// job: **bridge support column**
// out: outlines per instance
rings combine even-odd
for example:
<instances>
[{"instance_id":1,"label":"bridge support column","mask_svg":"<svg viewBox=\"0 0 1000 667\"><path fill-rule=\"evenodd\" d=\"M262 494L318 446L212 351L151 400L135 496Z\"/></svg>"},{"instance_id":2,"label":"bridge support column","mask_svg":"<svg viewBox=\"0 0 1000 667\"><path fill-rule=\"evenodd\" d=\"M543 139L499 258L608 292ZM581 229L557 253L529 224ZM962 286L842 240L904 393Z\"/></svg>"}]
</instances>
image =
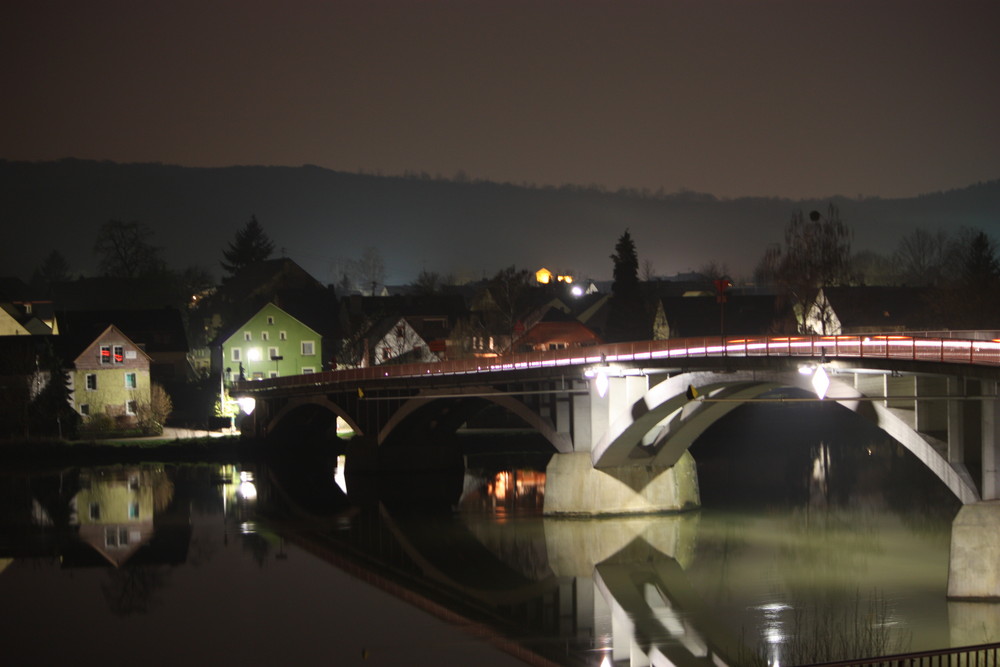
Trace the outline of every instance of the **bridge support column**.
<instances>
[{"instance_id":1,"label":"bridge support column","mask_svg":"<svg viewBox=\"0 0 1000 667\"><path fill-rule=\"evenodd\" d=\"M976 601L989 601L1000 603L1000 499L963 505L953 522L951 539L948 594L949 599Z\"/></svg>"},{"instance_id":2,"label":"bridge support column","mask_svg":"<svg viewBox=\"0 0 1000 667\"><path fill-rule=\"evenodd\" d=\"M681 511L700 507L696 465L692 456L686 452L674 466L628 466L594 469L589 451L554 455L547 466L544 508L545 515L580 515L585 516L635 514Z\"/></svg>"},{"instance_id":3,"label":"bridge support column","mask_svg":"<svg viewBox=\"0 0 1000 667\"><path fill-rule=\"evenodd\" d=\"M964 450L965 442L964 407L961 400L948 400L947 405L947 424L948 462L954 464L964 464L965 460ZM965 389L964 379L960 377L949 377L947 383L949 396L961 397Z\"/></svg>"},{"instance_id":4,"label":"bridge support column","mask_svg":"<svg viewBox=\"0 0 1000 667\"><path fill-rule=\"evenodd\" d=\"M1000 446L1000 399L984 399L982 403L982 421L983 419L981 458L982 466L982 484L981 497L985 500L995 500L1000 498L1000 476L997 463L998 453ZM998 385L996 381L983 381L983 395L997 395Z\"/></svg>"}]
</instances>

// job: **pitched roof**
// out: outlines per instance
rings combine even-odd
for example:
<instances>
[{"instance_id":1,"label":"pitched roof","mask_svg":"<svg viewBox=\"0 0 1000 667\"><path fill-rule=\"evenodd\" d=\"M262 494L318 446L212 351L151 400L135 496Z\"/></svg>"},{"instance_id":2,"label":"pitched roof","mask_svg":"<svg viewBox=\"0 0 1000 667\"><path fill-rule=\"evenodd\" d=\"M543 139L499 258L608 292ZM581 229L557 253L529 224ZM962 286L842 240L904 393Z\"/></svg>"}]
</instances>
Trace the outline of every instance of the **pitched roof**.
<instances>
[{"instance_id":1,"label":"pitched roof","mask_svg":"<svg viewBox=\"0 0 1000 667\"><path fill-rule=\"evenodd\" d=\"M725 335L758 335L775 331L775 323L787 316L787 311L782 307L779 299L773 295L735 295L729 296L725 304L719 304L715 297L682 297L678 296L664 297L659 299L671 330L671 337L719 336L724 330Z\"/></svg>"},{"instance_id":2,"label":"pitched roof","mask_svg":"<svg viewBox=\"0 0 1000 667\"><path fill-rule=\"evenodd\" d=\"M825 287L823 293L844 328L868 327L894 329L919 328L925 320L930 290L925 287L899 287L860 286L856 287Z\"/></svg>"},{"instance_id":3,"label":"pitched roof","mask_svg":"<svg viewBox=\"0 0 1000 667\"><path fill-rule=\"evenodd\" d=\"M88 345L110 325L114 325L135 344L147 352L153 354L165 352L188 352L189 346L180 311L170 308L143 310L109 310L67 311L59 315L60 335L74 340L76 344L84 344Z\"/></svg>"}]
</instances>

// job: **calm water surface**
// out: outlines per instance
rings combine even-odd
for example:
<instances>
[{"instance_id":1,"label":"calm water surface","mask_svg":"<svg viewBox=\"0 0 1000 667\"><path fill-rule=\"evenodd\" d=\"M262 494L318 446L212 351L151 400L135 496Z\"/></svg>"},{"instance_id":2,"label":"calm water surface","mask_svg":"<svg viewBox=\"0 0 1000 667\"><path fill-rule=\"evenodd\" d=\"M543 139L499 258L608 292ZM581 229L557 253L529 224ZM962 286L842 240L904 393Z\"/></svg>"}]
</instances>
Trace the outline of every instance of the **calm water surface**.
<instances>
[{"instance_id":1,"label":"calm water surface","mask_svg":"<svg viewBox=\"0 0 1000 667\"><path fill-rule=\"evenodd\" d=\"M886 492L876 498L854 473L853 491L836 503L832 468L803 480L798 502L727 503L705 483L706 509L681 515L591 520L543 519L544 472L487 463L459 477L344 479L334 457L305 466L287 463L232 465L149 465L0 473L0 603L6 664L42 664L102 660L171 665L233 661L237 664L543 664L622 665L665 658L676 664L802 664L845 652L930 649L978 642L975 613L945 601L952 508L934 512ZM838 457L807 447L805 466L818 459L833 467ZM861 455L884 455L865 444Z\"/></svg>"}]
</instances>

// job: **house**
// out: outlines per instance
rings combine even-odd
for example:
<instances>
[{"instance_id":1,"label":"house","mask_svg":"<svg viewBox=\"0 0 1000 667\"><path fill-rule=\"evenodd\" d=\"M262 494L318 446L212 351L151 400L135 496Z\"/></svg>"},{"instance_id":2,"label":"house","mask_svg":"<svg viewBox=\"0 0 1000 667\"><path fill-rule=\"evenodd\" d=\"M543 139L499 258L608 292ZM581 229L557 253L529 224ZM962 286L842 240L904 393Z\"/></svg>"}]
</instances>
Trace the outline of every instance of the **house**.
<instances>
[{"instance_id":1,"label":"house","mask_svg":"<svg viewBox=\"0 0 1000 667\"><path fill-rule=\"evenodd\" d=\"M93 338L85 331L66 332L54 338L55 346L69 372L72 408L85 419L102 413L126 424L136 421L139 407L150 402L150 356L117 327L111 324Z\"/></svg>"},{"instance_id":2,"label":"house","mask_svg":"<svg viewBox=\"0 0 1000 667\"><path fill-rule=\"evenodd\" d=\"M150 357L151 380L163 384L187 380L193 377L193 371L188 358L189 350L187 335L180 312L173 308L153 309L69 311L61 312L58 319L66 333L79 337L95 336L112 323Z\"/></svg>"},{"instance_id":3,"label":"house","mask_svg":"<svg viewBox=\"0 0 1000 667\"><path fill-rule=\"evenodd\" d=\"M213 362L214 369L223 373L226 381L244 379L258 379L319 372L324 366L323 335L273 303L267 303L248 319L234 327L216 344L216 356Z\"/></svg>"},{"instance_id":4,"label":"house","mask_svg":"<svg viewBox=\"0 0 1000 667\"><path fill-rule=\"evenodd\" d=\"M739 335L762 335L781 332L791 320L790 311L777 296L771 295L730 294L723 304L714 296L665 296L657 300L653 323L653 337L657 340L700 336L711 337Z\"/></svg>"},{"instance_id":5,"label":"house","mask_svg":"<svg viewBox=\"0 0 1000 667\"><path fill-rule=\"evenodd\" d=\"M51 335L60 333L53 310L51 301L10 301L8 302L0 302L0 336L35 335Z\"/></svg>"},{"instance_id":6,"label":"house","mask_svg":"<svg viewBox=\"0 0 1000 667\"><path fill-rule=\"evenodd\" d=\"M432 348L432 344L420 335L406 317L385 319L371 330L368 338L370 354L362 365L379 365L389 363L428 363L442 360Z\"/></svg>"},{"instance_id":7,"label":"house","mask_svg":"<svg viewBox=\"0 0 1000 667\"><path fill-rule=\"evenodd\" d=\"M399 363L401 358L429 361L447 358L449 353L449 340L456 325L467 313L464 298L459 294L436 294L432 295L412 295L389 297L365 297L354 295L343 298L339 306L341 342L336 361L338 367L352 367L383 363L390 358Z\"/></svg>"},{"instance_id":8,"label":"house","mask_svg":"<svg viewBox=\"0 0 1000 667\"><path fill-rule=\"evenodd\" d=\"M526 325L525 332L515 339L513 348L516 353L565 349L598 345L603 343L600 337L580 321L556 305L548 305L540 317L531 318L531 323Z\"/></svg>"},{"instance_id":9,"label":"house","mask_svg":"<svg viewBox=\"0 0 1000 667\"><path fill-rule=\"evenodd\" d=\"M924 287L898 287L860 286L856 287L829 287L822 289L803 319L803 328L805 332L830 335L904 331L926 328L928 321L929 289Z\"/></svg>"}]
</instances>

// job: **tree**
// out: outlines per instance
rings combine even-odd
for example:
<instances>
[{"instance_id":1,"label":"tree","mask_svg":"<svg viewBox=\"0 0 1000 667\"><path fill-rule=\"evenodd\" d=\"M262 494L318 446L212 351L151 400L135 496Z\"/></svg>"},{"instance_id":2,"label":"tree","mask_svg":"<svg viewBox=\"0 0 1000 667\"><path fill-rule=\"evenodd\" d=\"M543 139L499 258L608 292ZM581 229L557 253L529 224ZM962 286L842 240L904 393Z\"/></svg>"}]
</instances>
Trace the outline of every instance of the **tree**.
<instances>
[{"instance_id":1,"label":"tree","mask_svg":"<svg viewBox=\"0 0 1000 667\"><path fill-rule=\"evenodd\" d=\"M442 284L442 280L440 274L432 271L422 270L413 285L420 294L432 294L436 293Z\"/></svg>"},{"instance_id":2,"label":"tree","mask_svg":"<svg viewBox=\"0 0 1000 667\"><path fill-rule=\"evenodd\" d=\"M893 255L893 260L900 283L913 286L940 285L946 273L946 259L950 245L947 233L942 230L933 233L923 229L916 229L900 239Z\"/></svg>"},{"instance_id":3,"label":"tree","mask_svg":"<svg viewBox=\"0 0 1000 667\"><path fill-rule=\"evenodd\" d=\"M143 432L150 435L158 435L162 434L165 423L173 409L172 400L164 388L158 383L151 383L149 401L140 401L136 407L138 425Z\"/></svg>"},{"instance_id":4,"label":"tree","mask_svg":"<svg viewBox=\"0 0 1000 667\"><path fill-rule=\"evenodd\" d=\"M110 220L101 227L95 242L94 251L99 257L99 269L103 276L126 279L133 279L161 273L165 271L165 264L162 258L162 250L149 242L154 233L149 227L136 221L128 222Z\"/></svg>"},{"instance_id":5,"label":"tree","mask_svg":"<svg viewBox=\"0 0 1000 667\"><path fill-rule=\"evenodd\" d=\"M647 317L640 292L638 274L639 263L634 243L627 229L617 241L614 254L610 256L613 261L613 281L605 338L610 342L650 339L652 330L651 323Z\"/></svg>"},{"instance_id":6,"label":"tree","mask_svg":"<svg viewBox=\"0 0 1000 667\"><path fill-rule=\"evenodd\" d=\"M527 270L518 270L513 265L498 272L488 283L486 288L488 300L492 307L484 313L485 317L486 332L494 342L493 349L498 352L511 353L515 337L519 334L518 327L530 303L530 290L534 274Z\"/></svg>"},{"instance_id":7,"label":"tree","mask_svg":"<svg viewBox=\"0 0 1000 667\"><path fill-rule=\"evenodd\" d=\"M235 238L229 245L228 249L223 251L225 261L221 262L223 269L231 276L237 273L246 266L269 259L274 250L274 244L257 221L256 217L252 215L250 219L243 228L237 231Z\"/></svg>"},{"instance_id":8,"label":"tree","mask_svg":"<svg viewBox=\"0 0 1000 667\"><path fill-rule=\"evenodd\" d=\"M840 218L838 209L831 203L826 216L812 210L807 221L801 210L795 212L785 231L784 248L779 245L772 246L767 250L758 272L775 284L780 293L791 301L796 310L799 330L806 331L806 319L811 315L820 319L820 333L826 333L832 317L828 303L820 298L823 288L850 282L851 231Z\"/></svg>"},{"instance_id":9,"label":"tree","mask_svg":"<svg viewBox=\"0 0 1000 667\"><path fill-rule=\"evenodd\" d=\"M35 271L32 278L32 284L37 287L46 288L51 287L54 283L66 282L71 279L69 263L65 257L57 251L53 249L46 257Z\"/></svg>"},{"instance_id":10,"label":"tree","mask_svg":"<svg viewBox=\"0 0 1000 667\"><path fill-rule=\"evenodd\" d=\"M384 262L381 255L377 249L373 247L366 247L360 259L353 263L353 269L357 283L362 291L366 289L370 289L370 295L374 297L376 285L384 285L385 275L385 269Z\"/></svg>"}]
</instances>

